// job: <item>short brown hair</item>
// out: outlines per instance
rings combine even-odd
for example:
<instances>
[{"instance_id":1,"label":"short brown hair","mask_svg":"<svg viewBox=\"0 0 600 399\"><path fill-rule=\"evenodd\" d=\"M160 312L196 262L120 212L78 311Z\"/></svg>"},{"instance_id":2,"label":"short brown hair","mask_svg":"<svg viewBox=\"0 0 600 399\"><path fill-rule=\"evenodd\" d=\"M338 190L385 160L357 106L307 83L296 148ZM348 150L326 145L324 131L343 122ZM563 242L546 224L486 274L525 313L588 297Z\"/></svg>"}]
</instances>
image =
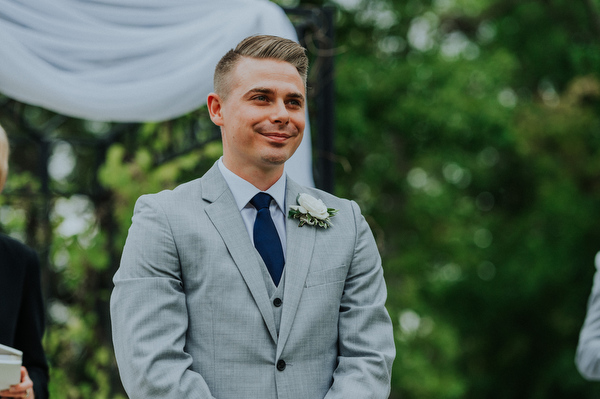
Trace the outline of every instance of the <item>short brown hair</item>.
<instances>
[{"instance_id":1,"label":"short brown hair","mask_svg":"<svg viewBox=\"0 0 600 399\"><path fill-rule=\"evenodd\" d=\"M229 50L221 59L216 66L214 76L214 88L215 92L224 99L229 93L230 89L228 80L228 76L233 70L242 57L248 57L262 59L272 59L284 61L293 65L297 70L306 86L308 67L308 58L303 47L296 42L282 37L267 35L256 35L248 37L240 42L235 49Z\"/></svg>"}]
</instances>

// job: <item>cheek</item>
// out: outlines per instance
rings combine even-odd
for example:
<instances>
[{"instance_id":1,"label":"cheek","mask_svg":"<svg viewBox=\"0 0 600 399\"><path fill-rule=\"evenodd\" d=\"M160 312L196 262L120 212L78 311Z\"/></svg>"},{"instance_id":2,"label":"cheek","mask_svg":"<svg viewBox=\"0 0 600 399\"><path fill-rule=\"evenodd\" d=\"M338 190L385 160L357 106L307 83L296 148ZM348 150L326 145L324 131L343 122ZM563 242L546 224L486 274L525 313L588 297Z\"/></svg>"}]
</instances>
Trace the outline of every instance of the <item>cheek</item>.
<instances>
[{"instance_id":1,"label":"cheek","mask_svg":"<svg viewBox=\"0 0 600 399\"><path fill-rule=\"evenodd\" d=\"M293 118L294 124L297 128L300 134L304 132L305 124L306 123L304 115L300 116L302 117Z\"/></svg>"},{"instance_id":2,"label":"cheek","mask_svg":"<svg viewBox=\"0 0 600 399\"><path fill-rule=\"evenodd\" d=\"M265 122L266 117L259 112L254 111L252 112L243 112L238 115L237 122L237 126L242 129L253 129L257 125Z\"/></svg>"}]
</instances>

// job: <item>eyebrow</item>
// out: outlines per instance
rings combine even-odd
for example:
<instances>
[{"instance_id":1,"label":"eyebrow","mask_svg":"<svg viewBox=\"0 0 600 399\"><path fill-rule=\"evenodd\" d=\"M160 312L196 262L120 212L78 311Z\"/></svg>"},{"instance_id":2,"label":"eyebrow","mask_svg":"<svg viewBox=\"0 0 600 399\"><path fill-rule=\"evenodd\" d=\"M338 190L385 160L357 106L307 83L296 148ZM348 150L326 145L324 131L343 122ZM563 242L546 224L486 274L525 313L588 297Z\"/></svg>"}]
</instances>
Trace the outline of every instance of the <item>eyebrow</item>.
<instances>
[{"instance_id":1,"label":"eyebrow","mask_svg":"<svg viewBox=\"0 0 600 399\"><path fill-rule=\"evenodd\" d=\"M257 87L258 88L253 88L248 91L247 94L252 94L256 93L273 95L274 91L271 89L267 88ZM286 97L290 98L299 99L303 101L305 100L303 95L301 93L297 92L291 92L286 95Z\"/></svg>"}]
</instances>

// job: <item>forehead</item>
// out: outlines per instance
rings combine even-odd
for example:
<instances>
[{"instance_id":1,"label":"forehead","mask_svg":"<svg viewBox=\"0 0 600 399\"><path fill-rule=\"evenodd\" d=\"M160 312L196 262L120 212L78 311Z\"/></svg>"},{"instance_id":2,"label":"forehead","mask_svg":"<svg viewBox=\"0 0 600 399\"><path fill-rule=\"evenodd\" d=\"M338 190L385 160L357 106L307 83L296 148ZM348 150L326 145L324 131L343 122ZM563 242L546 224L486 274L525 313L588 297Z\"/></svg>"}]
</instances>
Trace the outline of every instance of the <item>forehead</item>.
<instances>
[{"instance_id":1,"label":"forehead","mask_svg":"<svg viewBox=\"0 0 600 399\"><path fill-rule=\"evenodd\" d=\"M258 87L268 88L280 91L296 92L304 95L305 91L303 80L295 67L288 62L274 59L260 59L248 57L243 57L237 64L231 75L231 85L232 91L236 91L244 93Z\"/></svg>"}]
</instances>

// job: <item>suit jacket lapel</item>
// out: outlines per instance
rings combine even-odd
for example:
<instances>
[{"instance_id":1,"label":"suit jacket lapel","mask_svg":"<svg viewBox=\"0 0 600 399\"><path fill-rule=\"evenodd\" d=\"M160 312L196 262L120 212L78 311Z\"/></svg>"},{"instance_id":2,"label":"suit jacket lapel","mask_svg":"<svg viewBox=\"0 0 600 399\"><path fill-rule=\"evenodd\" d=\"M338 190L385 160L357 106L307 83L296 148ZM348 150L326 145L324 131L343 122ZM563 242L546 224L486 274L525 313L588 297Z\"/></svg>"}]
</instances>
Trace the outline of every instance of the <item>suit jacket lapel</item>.
<instances>
[{"instance_id":1,"label":"suit jacket lapel","mask_svg":"<svg viewBox=\"0 0 600 399\"><path fill-rule=\"evenodd\" d=\"M233 196L220 172L215 164L201 180L203 198L212 203L206 207L205 211L224 241L232 257L247 285L254 299L274 341L277 342L277 334L273 311L270 302L261 270L261 266L254 247L251 242Z\"/></svg>"},{"instance_id":2,"label":"suit jacket lapel","mask_svg":"<svg viewBox=\"0 0 600 399\"><path fill-rule=\"evenodd\" d=\"M285 275L285 288L282 315L277 353L278 358L281 354L289 335L304 288L306 278L313 254L317 228L310 226L299 227L296 219L287 218L287 211L290 205L295 205L297 196L303 188L288 177L286 189L286 208L283 213L286 213L286 231L287 241Z\"/></svg>"}]
</instances>

